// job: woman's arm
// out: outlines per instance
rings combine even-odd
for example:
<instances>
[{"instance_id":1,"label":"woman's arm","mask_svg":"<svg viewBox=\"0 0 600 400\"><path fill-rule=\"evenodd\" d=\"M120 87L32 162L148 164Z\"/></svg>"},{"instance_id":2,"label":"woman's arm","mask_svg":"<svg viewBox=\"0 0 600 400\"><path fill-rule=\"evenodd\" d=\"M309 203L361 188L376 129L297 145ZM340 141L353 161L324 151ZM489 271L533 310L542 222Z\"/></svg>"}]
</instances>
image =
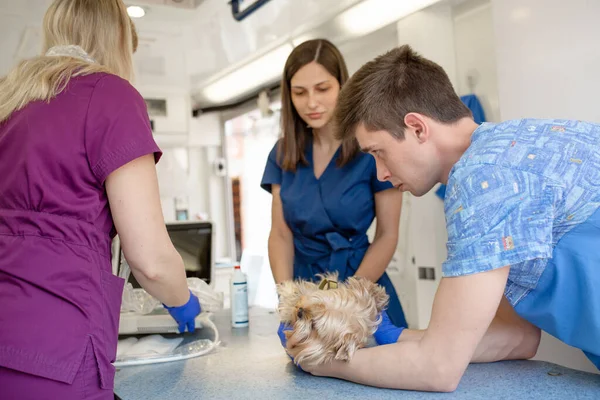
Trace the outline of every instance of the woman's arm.
<instances>
[{"instance_id":1,"label":"woman's arm","mask_svg":"<svg viewBox=\"0 0 600 400\"><path fill-rule=\"evenodd\" d=\"M284 219L281 199L280 194L280 185L272 184L272 220L271 229L268 241L268 247L269 259L274 279L276 284L293 279L293 264L294 254L293 235Z\"/></svg>"},{"instance_id":2,"label":"woman's arm","mask_svg":"<svg viewBox=\"0 0 600 400\"><path fill-rule=\"evenodd\" d=\"M399 223L402 201L402 193L396 189L388 189L375 193L376 222L376 231L374 239L367 251L355 275L366 278L374 282L378 281L385 271L396 249L398 240Z\"/></svg>"},{"instance_id":3,"label":"woman's arm","mask_svg":"<svg viewBox=\"0 0 600 400\"><path fill-rule=\"evenodd\" d=\"M120 237L122 247L133 274L144 289L151 295L169 307L174 307L186 304L190 296L186 280L184 265L181 257L174 247L166 230L160 202L158 182L153 155L147 155L131 161L110 174L105 183L112 215L117 231Z\"/></svg>"}]
</instances>

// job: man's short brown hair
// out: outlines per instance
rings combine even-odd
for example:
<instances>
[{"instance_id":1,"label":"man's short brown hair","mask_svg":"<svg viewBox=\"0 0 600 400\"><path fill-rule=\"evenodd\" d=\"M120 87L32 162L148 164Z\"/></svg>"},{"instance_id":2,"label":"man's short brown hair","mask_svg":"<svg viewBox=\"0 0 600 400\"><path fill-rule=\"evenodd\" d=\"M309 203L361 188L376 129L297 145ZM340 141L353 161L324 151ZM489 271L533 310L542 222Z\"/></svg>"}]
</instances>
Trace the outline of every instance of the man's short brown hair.
<instances>
[{"instance_id":1,"label":"man's short brown hair","mask_svg":"<svg viewBox=\"0 0 600 400\"><path fill-rule=\"evenodd\" d=\"M404 122L405 115L411 112L419 113L442 123L453 123L465 117L472 117L472 114L457 95L447 75L441 66L419 55L408 45L404 45L388 52L363 65L349 80L340 92L336 113L337 137L343 140L354 136L358 125L363 124L368 131L385 130L398 139L403 139L406 126Z\"/></svg>"}]
</instances>

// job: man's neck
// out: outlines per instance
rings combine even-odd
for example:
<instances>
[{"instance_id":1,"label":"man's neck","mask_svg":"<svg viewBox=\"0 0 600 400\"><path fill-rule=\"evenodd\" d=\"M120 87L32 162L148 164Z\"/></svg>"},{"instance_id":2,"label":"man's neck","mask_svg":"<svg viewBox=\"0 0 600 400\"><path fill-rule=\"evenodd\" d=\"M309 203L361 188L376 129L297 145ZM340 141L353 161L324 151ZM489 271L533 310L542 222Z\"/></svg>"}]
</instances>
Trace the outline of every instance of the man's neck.
<instances>
[{"instance_id":1,"label":"man's neck","mask_svg":"<svg viewBox=\"0 0 600 400\"><path fill-rule=\"evenodd\" d=\"M479 125L470 118L464 118L451 126L447 136L448 140L443 143L441 154L443 154L442 161L442 174L440 178L440 182L447 184L450 172L454 165L459 161L470 145L472 135Z\"/></svg>"}]
</instances>

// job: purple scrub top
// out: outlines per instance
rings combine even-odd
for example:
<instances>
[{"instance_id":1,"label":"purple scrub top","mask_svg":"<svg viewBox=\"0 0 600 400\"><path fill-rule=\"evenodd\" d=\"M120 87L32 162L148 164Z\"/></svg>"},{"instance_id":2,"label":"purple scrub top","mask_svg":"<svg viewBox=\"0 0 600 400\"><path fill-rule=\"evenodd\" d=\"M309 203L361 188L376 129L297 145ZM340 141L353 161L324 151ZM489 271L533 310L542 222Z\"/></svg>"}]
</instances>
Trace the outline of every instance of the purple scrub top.
<instances>
[{"instance_id":1,"label":"purple scrub top","mask_svg":"<svg viewBox=\"0 0 600 400\"><path fill-rule=\"evenodd\" d=\"M147 154L154 154L156 162L162 154L153 138L144 99L128 82L114 75L97 73L91 75L72 78L65 90L49 102L33 101L0 124L0 366L71 384L81 364L86 346L91 342L98 365L102 388L113 388L115 368L111 365L116 355L119 314L124 281L111 273L111 240L115 233L104 183L109 174L130 161Z\"/></svg>"}]
</instances>

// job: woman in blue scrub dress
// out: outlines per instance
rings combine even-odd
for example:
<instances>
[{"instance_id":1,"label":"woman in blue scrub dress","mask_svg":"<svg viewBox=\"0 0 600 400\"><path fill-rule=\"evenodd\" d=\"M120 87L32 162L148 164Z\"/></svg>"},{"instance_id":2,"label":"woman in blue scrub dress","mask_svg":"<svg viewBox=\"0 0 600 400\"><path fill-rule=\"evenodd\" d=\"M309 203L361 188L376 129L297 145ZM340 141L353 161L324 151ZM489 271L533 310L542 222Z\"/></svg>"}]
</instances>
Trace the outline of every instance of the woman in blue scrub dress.
<instances>
[{"instance_id":1,"label":"woman in blue scrub dress","mask_svg":"<svg viewBox=\"0 0 600 400\"><path fill-rule=\"evenodd\" d=\"M337 271L340 281L352 276L368 278L383 286L390 297L388 312L391 321L398 326L406 327L407 323L398 296L390 279L385 272L397 245L402 194L389 183L378 181L374 158L359 151L356 141L340 142L334 135L331 122L340 88L348 78L346 65L338 49L327 40L318 39L305 42L294 49L287 60L282 81L282 124L283 138L275 145L268 158L261 185L273 195L272 224L269 240L269 259L276 283L293 279L315 280L317 274ZM377 215L376 235L370 244L366 232Z\"/></svg>"}]
</instances>

